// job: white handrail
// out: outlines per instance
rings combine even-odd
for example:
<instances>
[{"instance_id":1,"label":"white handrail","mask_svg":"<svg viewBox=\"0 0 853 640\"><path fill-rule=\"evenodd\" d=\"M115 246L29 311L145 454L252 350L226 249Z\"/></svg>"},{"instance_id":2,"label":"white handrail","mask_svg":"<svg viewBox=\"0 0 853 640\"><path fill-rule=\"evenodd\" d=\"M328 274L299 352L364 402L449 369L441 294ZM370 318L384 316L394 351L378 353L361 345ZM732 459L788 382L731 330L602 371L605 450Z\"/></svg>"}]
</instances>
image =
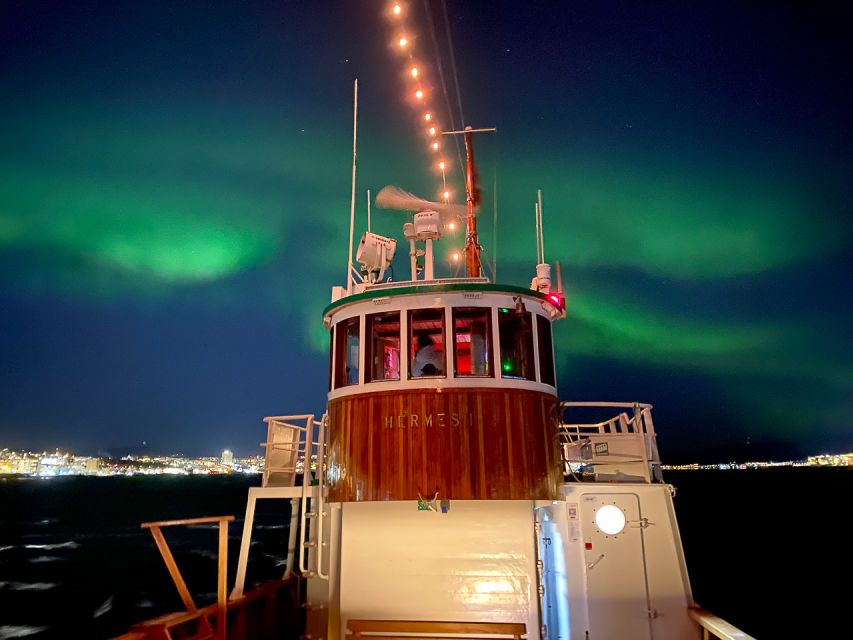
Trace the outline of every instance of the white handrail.
<instances>
[{"instance_id":1,"label":"white handrail","mask_svg":"<svg viewBox=\"0 0 853 640\"><path fill-rule=\"evenodd\" d=\"M324 507L325 449L325 430L329 413L324 413L321 419L320 424L317 447L317 474L318 480L316 506L317 545L316 554L316 574L320 579L329 580L329 573L324 574L322 570L323 551Z\"/></svg>"},{"instance_id":2,"label":"white handrail","mask_svg":"<svg viewBox=\"0 0 853 640\"><path fill-rule=\"evenodd\" d=\"M300 503L300 534L299 557L299 564L300 572L306 575L309 571L305 559L305 550L308 543L306 532L307 531L306 522L308 515L307 505L309 484L306 484L306 479L310 477L310 449L309 445L313 431L313 413L307 418L303 450L303 459L302 492Z\"/></svg>"}]
</instances>

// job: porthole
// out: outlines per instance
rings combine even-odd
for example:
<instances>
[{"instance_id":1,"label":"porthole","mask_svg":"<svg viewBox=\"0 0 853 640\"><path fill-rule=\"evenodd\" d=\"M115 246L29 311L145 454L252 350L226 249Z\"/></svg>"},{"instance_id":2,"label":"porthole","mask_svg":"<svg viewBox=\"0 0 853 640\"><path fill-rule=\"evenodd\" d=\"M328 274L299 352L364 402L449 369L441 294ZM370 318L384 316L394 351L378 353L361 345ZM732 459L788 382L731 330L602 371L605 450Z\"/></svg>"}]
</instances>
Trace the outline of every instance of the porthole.
<instances>
[{"instance_id":1,"label":"porthole","mask_svg":"<svg viewBox=\"0 0 853 640\"><path fill-rule=\"evenodd\" d=\"M622 510L614 505L604 505L595 513L595 522L598 528L604 533L608 535L616 535L624 530L626 523L626 519Z\"/></svg>"}]
</instances>

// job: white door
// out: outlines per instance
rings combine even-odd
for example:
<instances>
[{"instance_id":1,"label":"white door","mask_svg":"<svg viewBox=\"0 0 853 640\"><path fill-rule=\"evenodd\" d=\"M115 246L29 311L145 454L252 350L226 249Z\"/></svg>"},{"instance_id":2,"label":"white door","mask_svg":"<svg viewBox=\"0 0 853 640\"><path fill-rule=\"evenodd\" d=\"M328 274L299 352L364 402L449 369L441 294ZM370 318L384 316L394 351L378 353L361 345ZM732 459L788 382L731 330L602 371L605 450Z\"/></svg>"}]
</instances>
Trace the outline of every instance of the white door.
<instances>
[{"instance_id":1,"label":"white door","mask_svg":"<svg viewBox=\"0 0 853 640\"><path fill-rule=\"evenodd\" d=\"M638 497L634 494L587 494L582 498L581 513L587 587L589 623L589 640L609 640L617 638L628 640L651 640L652 634L649 613L649 600L644 552L643 529Z\"/></svg>"}]
</instances>

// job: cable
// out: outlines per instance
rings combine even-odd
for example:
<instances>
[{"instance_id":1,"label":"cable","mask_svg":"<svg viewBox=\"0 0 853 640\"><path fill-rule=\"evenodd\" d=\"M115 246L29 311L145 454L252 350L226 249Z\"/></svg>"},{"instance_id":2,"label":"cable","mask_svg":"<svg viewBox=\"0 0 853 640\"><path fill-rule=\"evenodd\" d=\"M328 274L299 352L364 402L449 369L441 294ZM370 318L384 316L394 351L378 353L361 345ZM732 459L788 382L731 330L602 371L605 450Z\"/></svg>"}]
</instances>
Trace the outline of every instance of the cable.
<instances>
[{"instance_id":1,"label":"cable","mask_svg":"<svg viewBox=\"0 0 853 640\"><path fill-rule=\"evenodd\" d=\"M461 121L462 126L465 127L465 120L462 106L462 102L457 71L455 61L455 57L451 34L447 9L446 0L442 0L442 3L448 46L450 54L451 66L453 75Z\"/></svg>"},{"instance_id":2,"label":"cable","mask_svg":"<svg viewBox=\"0 0 853 640\"><path fill-rule=\"evenodd\" d=\"M464 124L464 120L460 127L456 126L455 120L444 75L439 46L437 38L434 24L428 0L423 0L424 10L426 14L429 25L436 57L436 64L448 112L448 116L453 130L459 130ZM459 162L459 171L462 172L465 165L461 152L458 136L452 136L456 149ZM462 173L462 183L465 183L464 173Z\"/></svg>"}]
</instances>

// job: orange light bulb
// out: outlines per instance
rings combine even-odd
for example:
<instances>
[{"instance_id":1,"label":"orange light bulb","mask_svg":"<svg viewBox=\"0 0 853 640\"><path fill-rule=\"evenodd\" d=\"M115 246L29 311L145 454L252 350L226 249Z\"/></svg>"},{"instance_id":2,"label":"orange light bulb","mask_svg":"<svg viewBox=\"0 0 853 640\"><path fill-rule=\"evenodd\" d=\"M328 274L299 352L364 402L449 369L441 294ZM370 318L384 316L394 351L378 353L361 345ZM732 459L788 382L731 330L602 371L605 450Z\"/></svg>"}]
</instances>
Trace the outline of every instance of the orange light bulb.
<instances>
[{"instance_id":1,"label":"orange light bulb","mask_svg":"<svg viewBox=\"0 0 853 640\"><path fill-rule=\"evenodd\" d=\"M434 136L436 135L436 131L435 127L431 127L430 126L429 131L430 136Z\"/></svg>"},{"instance_id":2,"label":"orange light bulb","mask_svg":"<svg viewBox=\"0 0 853 640\"><path fill-rule=\"evenodd\" d=\"M460 258L460 256L459 252L455 252L452 254L452 258L454 262L458 262Z\"/></svg>"},{"instance_id":3,"label":"orange light bulb","mask_svg":"<svg viewBox=\"0 0 853 640\"><path fill-rule=\"evenodd\" d=\"M449 200L450 195L449 191L444 191L443 193L443 197L445 200ZM451 230L455 229L455 223L450 221L449 226Z\"/></svg>"},{"instance_id":4,"label":"orange light bulb","mask_svg":"<svg viewBox=\"0 0 853 640\"><path fill-rule=\"evenodd\" d=\"M445 162L443 160L439 162L439 169L443 171L445 170L446 166Z\"/></svg>"},{"instance_id":5,"label":"orange light bulb","mask_svg":"<svg viewBox=\"0 0 853 640\"><path fill-rule=\"evenodd\" d=\"M432 149L435 151L439 150L439 144L437 141L432 143Z\"/></svg>"},{"instance_id":6,"label":"orange light bulb","mask_svg":"<svg viewBox=\"0 0 853 640\"><path fill-rule=\"evenodd\" d=\"M412 67L410 71L412 77L414 78L418 77L419 72L417 67Z\"/></svg>"},{"instance_id":7,"label":"orange light bulb","mask_svg":"<svg viewBox=\"0 0 853 640\"><path fill-rule=\"evenodd\" d=\"M402 10L399 4L395 4L393 7L392 11L395 16L399 16L400 15Z\"/></svg>"},{"instance_id":8,"label":"orange light bulb","mask_svg":"<svg viewBox=\"0 0 853 640\"><path fill-rule=\"evenodd\" d=\"M424 114L424 117L425 121L429 122L432 118L432 114L428 112Z\"/></svg>"},{"instance_id":9,"label":"orange light bulb","mask_svg":"<svg viewBox=\"0 0 853 640\"><path fill-rule=\"evenodd\" d=\"M422 90L418 89L415 93L416 98L420 100L421 99L422 99L424 94Z\"/></svg>"},{"instance_id":10,"label":"orange light bulb","mask_svg":"<svg viewBox=\"0 0 853 640\"><path fill-rule=\"evenodd\" d=\"M401 37L399 40L399 46L402 48L406 47L408 43L408 41L406 37Z\"/></svg>"}]
</instances>

